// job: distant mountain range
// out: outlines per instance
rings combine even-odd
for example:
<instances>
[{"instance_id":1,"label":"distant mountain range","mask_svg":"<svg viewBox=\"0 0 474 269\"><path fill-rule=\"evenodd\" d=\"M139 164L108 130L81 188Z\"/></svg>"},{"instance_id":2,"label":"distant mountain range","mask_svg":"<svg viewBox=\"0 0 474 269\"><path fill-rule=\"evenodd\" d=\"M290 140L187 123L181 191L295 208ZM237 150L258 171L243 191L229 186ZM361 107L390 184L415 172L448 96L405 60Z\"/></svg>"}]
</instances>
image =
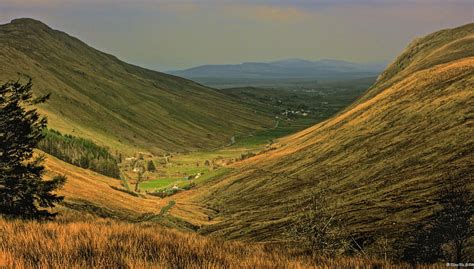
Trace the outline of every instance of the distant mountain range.
<instances>
[{"instance_id":1,"label":"distant mountain range","mask_svg":"<svg viewBox=\"0 0 474 269\"><path fill-rule=\"evenodd\" d=\"M286 59L266 63L260 62L247 62L239 64L219 65L203 65L183 70L169 71L167 73L198 81L205 79L247 79L251 80L262 79L262 80L269 79L350 79L375 76L381 73L388 63L383 62L373 63L357 63L345 61L325 59L316 61L311 61L300 59Z\"/></svg>"}]
</instances>

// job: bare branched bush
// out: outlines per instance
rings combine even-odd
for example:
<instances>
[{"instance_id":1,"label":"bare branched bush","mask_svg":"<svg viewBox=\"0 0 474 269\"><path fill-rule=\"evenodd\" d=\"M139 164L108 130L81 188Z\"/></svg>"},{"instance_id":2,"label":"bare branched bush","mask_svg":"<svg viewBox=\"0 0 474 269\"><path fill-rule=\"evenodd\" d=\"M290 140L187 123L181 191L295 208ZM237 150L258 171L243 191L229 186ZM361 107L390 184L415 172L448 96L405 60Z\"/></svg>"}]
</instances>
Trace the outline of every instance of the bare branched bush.
<instances>
[{"instance_id":1,"label":"bare branched bush","mask_svg":"<svg viewBox=\"0 0 474 269\"><path fill-rule=\"evenodd\" d=\"M320 256L334 257L343 253L347 248L348 244L347 235L343 227L341 218L335 214L335 211L330 209L325 191L319 191L311 194L309 199L304 206L300 208L301 213L292 228L290 233L294 240L309 253L315 256L322 257Z\"/></svg>"}]
</instances>

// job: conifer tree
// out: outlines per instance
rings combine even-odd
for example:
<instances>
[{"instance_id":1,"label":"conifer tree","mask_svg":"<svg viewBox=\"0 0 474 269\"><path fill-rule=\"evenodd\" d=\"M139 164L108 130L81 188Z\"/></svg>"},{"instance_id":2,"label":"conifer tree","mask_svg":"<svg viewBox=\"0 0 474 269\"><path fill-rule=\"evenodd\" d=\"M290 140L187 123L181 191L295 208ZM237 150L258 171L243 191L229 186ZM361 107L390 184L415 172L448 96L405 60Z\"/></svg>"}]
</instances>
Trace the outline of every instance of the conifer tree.
<instances>
[{"instance_id":1,"label":"conifer tree","mask_svg":"<svg viewBox=\"0 0 474 269\"><path fill-rule=\"evenodd\" d=\"M147 163L147 171L151 172L155 172L156 170L156 166L155 166L153 161L151 160L150 159Z\"/></svg>"},{"instance_id":2,"label":"conifer tree","mask_svg":"<svg viewBox=\"0 0 474 269\"><path fill-rule=\"evenodd\" d=\"M42 131L47 122L45 118L40 116L36 109L32 109L31 105L43 103L48 99L49 95L33 98L31 90L32 83L30 79L25 85L19 82L8 82L0 87L0 215L32 219L41 219L55 217L56 213L51 213L46 209L54 207L56 203L62 201L63 197L59 196L53 192L65 183L65 176L59 176L49 180L43 180L44 168L41 164L45 157L33 157L33 150L43 136Z\"/></svg>"}]
</instances>

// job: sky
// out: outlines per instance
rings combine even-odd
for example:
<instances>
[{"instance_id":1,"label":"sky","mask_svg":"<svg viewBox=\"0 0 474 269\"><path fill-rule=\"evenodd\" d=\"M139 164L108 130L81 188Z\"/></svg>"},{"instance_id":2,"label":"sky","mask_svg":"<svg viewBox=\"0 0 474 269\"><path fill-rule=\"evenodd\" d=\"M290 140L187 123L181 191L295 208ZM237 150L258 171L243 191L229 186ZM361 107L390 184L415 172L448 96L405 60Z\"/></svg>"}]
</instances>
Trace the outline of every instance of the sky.
<instances>
[{"instance_id":1,"label":"sky","mask_svg":"<svg viewBox=\"0 0 474 269\"><path fill-rule=\"evenodd\" d=\"M13 18L28 17L42 21L51 27L77 37L95 48L112 54L128 62L160 71L181 69L204 64L231 64L253 61L261 62L290 58L300 58L309 60L334 59L362 62L390 62L415 38L443 28L448 28L474 22L474 0L464 0L295 0L291 1L275 0L232 1L222 0L181 1L177 0L0 0L0 24L9 23Z\"/></svg>"}]
</instances>

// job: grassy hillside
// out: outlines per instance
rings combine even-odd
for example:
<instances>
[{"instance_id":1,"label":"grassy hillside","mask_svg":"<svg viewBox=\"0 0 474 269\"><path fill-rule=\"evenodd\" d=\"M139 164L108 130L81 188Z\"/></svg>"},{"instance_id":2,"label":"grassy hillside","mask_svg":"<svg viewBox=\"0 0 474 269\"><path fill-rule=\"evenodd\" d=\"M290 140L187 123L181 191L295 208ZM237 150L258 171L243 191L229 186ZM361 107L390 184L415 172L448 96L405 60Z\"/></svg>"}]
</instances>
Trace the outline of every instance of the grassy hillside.
<instances>
[{"instance_id":1,"label":"grassy hillside","mask_svg":"<svg viewBox=\"0 0 474 269\"><path fill-rule=\"evenodd\" d=\"M327 189L332 208L344 222L345 229L356 238L365 238L369 240L386 237L402 237L411 224L431 214L439 208L433 194L448 180L463 178L474 184L474 23L457 28L440 31L417 40L382 74L374 86L361 98L352 105L332 118L300 132L279 140L275 145L276 149L243 161L235 165L236 171L223 179L209 183L192 194L184 201L200 202L203 206L214 209L214 222L201 231L211 234L256 241L286 240L288 225L299 216L299 208L307 201L309 193L317 189Z\"/></svg>"},{"instance_id":2,"label":"grassy hillside","mask_svg":"<svg viewBox=\"0 0 474 269\"><path fill-rule=\"evenodd\" d=\"M69 164L49 155L46 155L45 166L47 170L47 179L56 175L64 175L68 178L65 186L58 192L65 197L65 202L63 210L68 208L79 211L85 214L90 213L104 217L108 217L131 220L138 219L146 215L159 215L161 208L166 206L168 202L164 200L152 197L148 197L144 198L135 196L121 190L125 189L122 182L120 180L104 176L98 173Z\"/></svg>"},{"instance_id":3,"label":"grassy hillside","mask_svg":"<svg viewBox=\"0 0 474 269\"><path fill-rule=\"evenodd\" d=\"M333 259L321 257L314 259L300 251L276 245L250 244L237 241L230 241L209 237L203 237L194 233L181 231L176 229L168 229L162 226L178 227L171 221L166 221L164 210L169 210L173 204L170 199L159 199L152 196L137 197L117 190L121 184L119 180L103 176L94 172L73 166L47 155L45 164L48 171L47 177L53 176L59 173L68 177L65 187L59 193L67 197L60 209L60 215L56 220L45 222L0 219L0 267L15 268L49 267L57 268L236 268L370 268L383 266L383 268L411 268L405 264L393 265L388 262L364 257L340 257ZM199 214L199 210L184 211L178 209L176 214L199 219L203 217ZM442 268L434 265L419 268Z\"/></svg>"},{"instance_id":4,"label":"grassy hillside","mask_svg":"<svg viewBox=\"0 0 474 269\"><path fill-rule=\"evenodd\" d=\"M124 150L138 148L153 151L178 151L217 147L228 143L232 135L272 126L275 122L265 115L256 114L253 110L214 90L184 79L134 66L121 61L115 57L101 52L90 47L79 40L62 32L54 30L40 22L30 19L18 19L0 26L0 81L33 78L34 88L38 93L53 93L49 103L39 109L49 117L49 126L64 133L92 139L102 145Z\"/></svg>"},{"instance_id":5,"label":"grassy hillside","mask_svg":"<svg viewBox=\"0 0 474 269\"><path fill-rule=\"evenodd\" d=\"M294 269L307 268L385 268L390 269L401 268L411 268L407 265L390 265L388 262L357 258L320 259L317 263L307 257L301 257L284 249L272 248L261 245L251 245L240 242L228 242L167 229L150 223L140 224L129 224L109 220L85 219L73 221L62 219L56 222L43 223L22 221L8 221L0 218L0 267L11 268L191 268L290 268ZM421 266L416 268L445 268L444 264L436 266Z\"/></svg>"}]
</instances>

